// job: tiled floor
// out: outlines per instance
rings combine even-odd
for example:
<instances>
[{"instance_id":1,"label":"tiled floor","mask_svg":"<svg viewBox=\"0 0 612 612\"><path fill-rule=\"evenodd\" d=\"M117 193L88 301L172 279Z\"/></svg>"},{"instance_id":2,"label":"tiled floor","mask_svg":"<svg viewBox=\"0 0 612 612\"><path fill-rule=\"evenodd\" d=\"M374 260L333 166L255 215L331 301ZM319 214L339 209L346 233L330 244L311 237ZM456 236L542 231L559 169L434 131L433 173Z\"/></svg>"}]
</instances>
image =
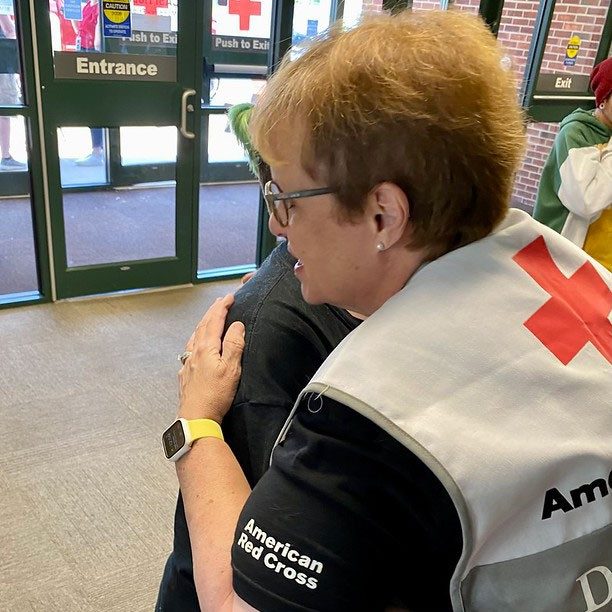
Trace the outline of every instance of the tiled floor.
<instances>
[{"instance_id":1,"label":"tiled floor","mask_svg":"<svg viewBox=\"0 0 612 612\"><path fill-rule=\"evenodd\" d=\"M177 485L173 467L164 459L159 440L160 434L176 414L176 358L208 304L234 287L234 281L161 292L42 305L0 311L0 338L2 349L0 364L0 488L0 610L59 612L152 612L162 569L172 543L172 524Z\"/></svg>"}]
</instances>

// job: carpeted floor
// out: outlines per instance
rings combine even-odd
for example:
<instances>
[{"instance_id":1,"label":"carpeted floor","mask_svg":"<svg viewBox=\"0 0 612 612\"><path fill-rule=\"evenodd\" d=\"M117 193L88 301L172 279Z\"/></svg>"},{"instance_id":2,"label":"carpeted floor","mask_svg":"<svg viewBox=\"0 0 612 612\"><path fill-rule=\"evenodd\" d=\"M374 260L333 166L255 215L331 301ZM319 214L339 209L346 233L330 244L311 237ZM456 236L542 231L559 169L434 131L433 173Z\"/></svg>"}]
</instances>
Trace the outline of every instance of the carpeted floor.
<instances>
[{"instance_id":1,"label":"carpeted floor","mask_svg":"<svg viewBox=\"0 0 612 612\"><path fill-rule=\"evenodd\" d=\"M159 440L160 434L174 418L177 400L176 375L178 364L176 358L204 310L216 298L234 288L234 281L166 291L50 304L0 311L0 343L3 351L0 366L0 492L0 610L23 612L152 612L165 559L171 547L173 512L177 487L173 466L164 459Z\"/></svg>"},{"instance_id":2,"label":"carpeted floor","mask_svg":"<svg viewBox=\"0 0 612 612\"><path fill-rule=\"evenodd\" d=\"M175 188L159 188L66 193L64 197L64 212L67 254L69 266L77 266L119 261L174 256L175 208ZM259 188L256 182L241 184L204 185L200 187L198 270L255 263L256 254L257 226L259 202ZM32 229L32 212L29 198L0 199L0 295L38 289L35 252Z\"/></svg>"}]
</instances>

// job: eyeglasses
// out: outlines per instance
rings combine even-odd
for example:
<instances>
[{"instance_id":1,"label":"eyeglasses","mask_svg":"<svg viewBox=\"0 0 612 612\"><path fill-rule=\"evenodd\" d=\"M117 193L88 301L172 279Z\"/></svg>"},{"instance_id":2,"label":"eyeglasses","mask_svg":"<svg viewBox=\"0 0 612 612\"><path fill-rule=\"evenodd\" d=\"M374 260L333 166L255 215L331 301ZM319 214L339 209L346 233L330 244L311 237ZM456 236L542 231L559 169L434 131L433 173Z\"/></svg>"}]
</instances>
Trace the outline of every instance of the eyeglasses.
<instances>
[{"instance_id":1,"label":"eyeglasses","mask_svg":"<svg viewBox=\"0 0 612 612\"><path fill-rule=\"evenodd\" d=\"M263 193L269 214L274 217L281 227L287 227L289 220L289 207L288 202L292 200L334 193L331 188L321 188L304 190L292 192L282 192L280 188L274 181L271 180L265 183Z\"/></svg>"}]
</instances>

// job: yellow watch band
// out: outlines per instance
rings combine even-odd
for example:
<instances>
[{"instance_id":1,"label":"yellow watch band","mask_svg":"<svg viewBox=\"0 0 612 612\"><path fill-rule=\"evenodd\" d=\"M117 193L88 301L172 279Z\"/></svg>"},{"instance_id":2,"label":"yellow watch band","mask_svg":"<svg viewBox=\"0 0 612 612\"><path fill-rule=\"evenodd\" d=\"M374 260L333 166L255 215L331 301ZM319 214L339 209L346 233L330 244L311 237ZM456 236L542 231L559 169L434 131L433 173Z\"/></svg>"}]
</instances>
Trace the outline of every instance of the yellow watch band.
<instances>
[{"instance_id":1,"label":"yellow watch band","mask_svg":"<svg viewBox=\"0 0 612 612\"><path fill-rule=\"evenodd\" d=\"M224 440L223 434L220 426L216 421L209 419L195 419L193 420L188 420L187 422L191 436L193 442L198 439L205 437L215 437Z\"/></svg>"}]
</instances>

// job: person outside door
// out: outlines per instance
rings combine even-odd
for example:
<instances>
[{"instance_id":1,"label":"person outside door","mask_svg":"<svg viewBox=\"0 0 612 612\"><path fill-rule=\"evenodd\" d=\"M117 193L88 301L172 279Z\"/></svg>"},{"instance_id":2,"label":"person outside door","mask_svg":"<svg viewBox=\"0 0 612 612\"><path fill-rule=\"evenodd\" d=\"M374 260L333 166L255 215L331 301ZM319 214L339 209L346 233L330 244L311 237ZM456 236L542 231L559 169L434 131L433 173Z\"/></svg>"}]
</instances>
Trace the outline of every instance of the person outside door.
<instances>
[{"instance_id":1,"label":"person outside door","mask_svg":"<svg viewBox=\"0 0 612 612\"><path fill-rule=\"evenodd\" d=\"M5 72L0 73L0 105L17 105L21 104L20 82L17 73L19 69L17 61L13 62L6 58ZM22 171L27 169L27 164L18 161L13 158L10 151L10 136L11 130L10 117L4 116L0 118L0 148L1 154L0 167L0 171ZM9 39L16 39L16 30L13 20L10 15L4 14L0 16L0 38ZM9 66L11 63L16 65Z\"/></svg>"},{"instance_id":2,"label":"person outside door","mask_svg":"<svg viewBox=\"0 0 612 612\"><path fill-rule=\"evenodd\" d=\"M82 15L80 20L72 20L72 24L76 35L75 51L92 52L101 51L101 40L99 22L99 0L87 0L82 7ZM103 135L103 128L90 128L92 148L91 153L84 157L76 160L75 164L81 166L99 166L104 164Z\"/></svg>"}]
</instances>

